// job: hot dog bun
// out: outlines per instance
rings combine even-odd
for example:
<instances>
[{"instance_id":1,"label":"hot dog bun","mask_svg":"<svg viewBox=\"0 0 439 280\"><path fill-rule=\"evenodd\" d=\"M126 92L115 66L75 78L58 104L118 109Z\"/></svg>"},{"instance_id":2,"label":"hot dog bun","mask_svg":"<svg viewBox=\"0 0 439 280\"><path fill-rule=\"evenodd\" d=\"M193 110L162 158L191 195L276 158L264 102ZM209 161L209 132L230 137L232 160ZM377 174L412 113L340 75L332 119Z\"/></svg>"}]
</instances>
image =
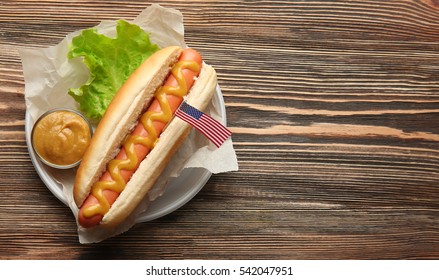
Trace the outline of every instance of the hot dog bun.
<instances>
[{"instance_id":1,"label":"hot dog bun","mask_svg":"<svg viewBox=\"0 0 439 280\"><path fill-rule=\"evenodd\" d=\"M156 90L160 87L183 50L179 47L168 47L157 52L147 59L129 78L116 94L95 131L89 147L84 156L76 175L73 194L76 205L80 208L90 193L92 186L105 171L107 163L118 153L122 142L138 121L141 114L150 103ZM143 199L169 162L172 156L190 132L191 126L177 118L173 118L146 159L144 159L127 184L125 188L101 221L101 225L113 227L124 221ZM213 68L203 63L200 74L189 93L187 99L188 103L202 111L206 108L214 94L217 82L216 72Z\"/></svg>"}]
</instances>

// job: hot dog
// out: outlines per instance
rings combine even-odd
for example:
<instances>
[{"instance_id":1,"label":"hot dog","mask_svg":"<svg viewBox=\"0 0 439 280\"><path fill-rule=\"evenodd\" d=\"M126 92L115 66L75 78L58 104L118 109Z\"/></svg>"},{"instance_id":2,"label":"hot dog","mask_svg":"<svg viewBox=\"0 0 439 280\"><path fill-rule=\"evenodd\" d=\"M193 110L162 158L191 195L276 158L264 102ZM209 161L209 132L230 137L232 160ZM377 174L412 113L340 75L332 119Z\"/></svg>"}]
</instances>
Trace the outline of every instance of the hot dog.
<instances>
[{"instance_id":1,"label":"hot dog","mask_svg":"<svg viewBox=\"0 0 439 280\"><path fill-rule=\"evenodd\" d=\"M127 218L142 200L154 184L179 146L190 132L191 126L183 121L172 116L185 97L191 105L202 111L209 103L215 91L217 80L215 70L203 62L200 54L194 50L175 47L167 47L157 52L150 57L133 73L116 94L96 129L90 144L77 171L73 193L75 202L79 209L78 224L85 228L97 226L115 227Z\"/></svg>"}]
</instances>

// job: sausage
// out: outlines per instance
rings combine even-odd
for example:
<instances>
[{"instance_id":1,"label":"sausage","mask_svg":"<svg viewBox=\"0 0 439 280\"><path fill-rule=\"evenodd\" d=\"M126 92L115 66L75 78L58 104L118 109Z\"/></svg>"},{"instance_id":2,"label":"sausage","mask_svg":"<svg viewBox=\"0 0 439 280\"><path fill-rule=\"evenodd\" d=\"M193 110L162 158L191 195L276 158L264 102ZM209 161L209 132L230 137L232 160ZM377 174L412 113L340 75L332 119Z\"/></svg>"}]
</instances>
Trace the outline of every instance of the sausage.
<instances>
[{"instance_id":1,"label":"sausage","mask_svg":"<svg viewBox=\"0 0 439 280\"><path fill-rule=\"evenodd\" d=\"M187 86L188 91L194 83L194 79L198 76L202 61L201 55L196 51L192 49L184 49L178 61L195 61L199 66L197 71L192 71L195 70L186 68L182 70ZM83 227L92 227L100 223L103 217L103 214L96 214L88 217L83 210L99 203L98 199L91 193L80 208L78 215L78 223ZM134 169L130 170L124 169L120 169L120 174L126 184L129 181L132 175L138 167L143 159L149 154L151 148L147 145L136 143L134 146L134 152L138 159L137 164ZM167 94L166 99L170 107L172 113L174 113L180 105L183 100L183 97ZM133 136L141 136L145 138L153 138L141 122L139 121L131 134ZM119 192L107 189L104 188L103 195L110 205L111 206L121 193ZM159 100L155 97L151 104L143 115L142 117L149 113L156 112L161 112L162 110ZM159 120L153 120L152 124L157 134L160 135L167 123ZM128 158L124 144L117 156L111 161L118 160L124 160ZM163 86L177 86L177 81L173 74L170 74ZM105 181L109 182L114 181L108 169L110 162L105 172L101 177L99 181Z\"/></svg>"}]
</instances>

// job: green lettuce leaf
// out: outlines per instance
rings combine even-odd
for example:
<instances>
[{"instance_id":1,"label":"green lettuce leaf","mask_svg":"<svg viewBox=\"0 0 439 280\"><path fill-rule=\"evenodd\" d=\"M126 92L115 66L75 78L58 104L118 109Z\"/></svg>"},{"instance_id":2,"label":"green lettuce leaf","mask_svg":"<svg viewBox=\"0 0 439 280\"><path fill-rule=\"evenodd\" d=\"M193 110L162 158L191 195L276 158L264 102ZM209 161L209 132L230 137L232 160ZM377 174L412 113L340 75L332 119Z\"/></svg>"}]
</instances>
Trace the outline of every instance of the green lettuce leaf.
<instances>
[{"instance_id":1,"label":"green lettuce leaf","mask_svg":"<svg viewBox=\"0 0 439 280\"><path fill-rule=\"evenodd\" d=\"M137 67L148 57L158 50L158 46L150 42L149 35L138 26L127 22L123 20L119 20L116 27L117 35L115 38L110 38L97 32L95 28L83 30L81 34L73 38L69 49L68 58L83 57L84 62L90 70L90 76L87 82L79 88L70 88L68 93L79 103L80 110L88 117L96 120L100 120L113 97L117 91Z\"/></svg>"}]
</instances>

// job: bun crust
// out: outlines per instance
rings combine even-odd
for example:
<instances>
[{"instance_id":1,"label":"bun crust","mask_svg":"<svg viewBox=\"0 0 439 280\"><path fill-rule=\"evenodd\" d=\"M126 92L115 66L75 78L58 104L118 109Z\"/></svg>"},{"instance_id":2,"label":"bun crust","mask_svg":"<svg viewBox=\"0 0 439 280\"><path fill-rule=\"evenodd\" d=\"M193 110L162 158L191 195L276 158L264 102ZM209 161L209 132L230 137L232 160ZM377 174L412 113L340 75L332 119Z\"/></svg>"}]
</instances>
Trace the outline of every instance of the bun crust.
<instances>
[{"instance_id":1,"label":"bun crust","mask_svg":"<svg viewBox=\"0 0 439 280\"><path fill-rule=\"evenodd\" d=\"M107 163L119 152L121 144L129 132L133 129L141 114L149 105L157 88L161 86L171 69L178 59L182 51L180 47L168 47L157 52L147 59L130 77L116 94L99 124L92 138L90 145L85 154L76 175L73 193L76 205L80 207L88 196L93 185L105 171ZM113 228L125 220L145 197L193 127L178 118L173 118L159 137L159 141L142 162L110 209L104 216L99 226L109 227ZM215 92L217 84L217 76L215 70L204 62L199 75L187 96L187 102L200 110L204 110L210 102Z\"/></svg>"}]
</instances>

